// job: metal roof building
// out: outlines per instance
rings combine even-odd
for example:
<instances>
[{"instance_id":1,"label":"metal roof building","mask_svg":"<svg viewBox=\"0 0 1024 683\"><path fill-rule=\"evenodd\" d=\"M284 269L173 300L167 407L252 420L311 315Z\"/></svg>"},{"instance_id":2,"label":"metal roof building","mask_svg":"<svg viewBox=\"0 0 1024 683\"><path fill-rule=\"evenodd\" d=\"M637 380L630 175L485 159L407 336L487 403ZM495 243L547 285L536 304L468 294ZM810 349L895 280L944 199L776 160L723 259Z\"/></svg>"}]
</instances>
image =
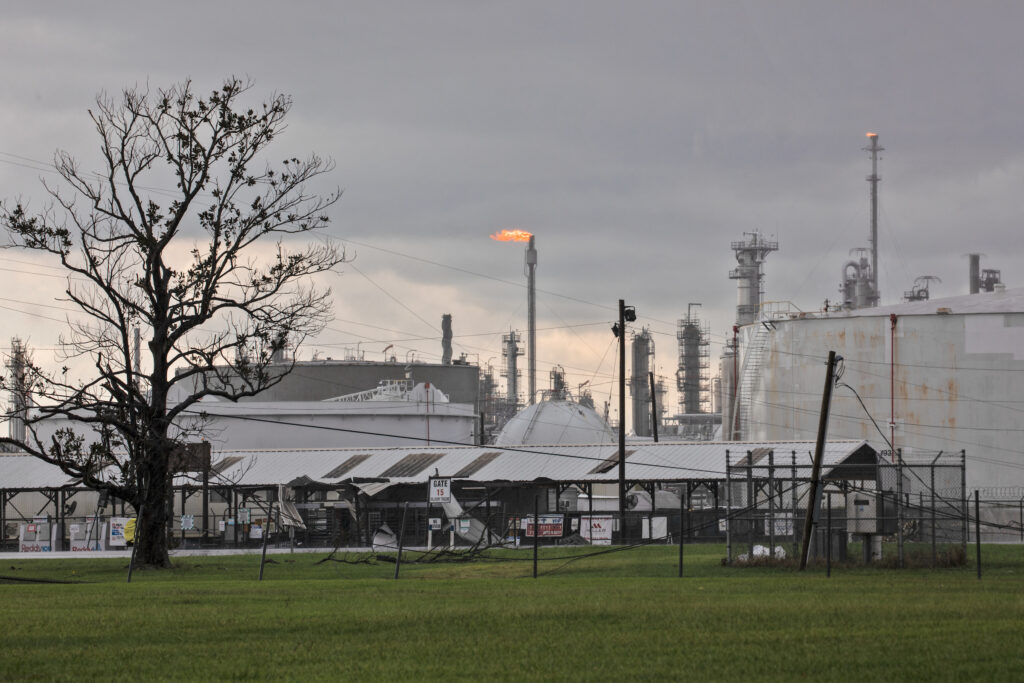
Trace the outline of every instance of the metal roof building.
<instances>
[{"instance_id":1,"label":"metal roof building","mask_svg":"<svg viewBox=\"0 0 1024 683\"><path fill-rule=\"evenodd\" d=\"M240 488L263 488L303 484L329 487L351 483L408 484L424 483L434 473L457 481L502 484L605 483L617 481L618 448L613 444L569 446L534 446L512 447L474 446L215 451L210 481ZM808 441L784 442L704 442L632 444L626 451L626 479L636 483L725 480L727 460L734 465L749 453L775 453L780 470L794 460L802 469L810 465L815 443ZM0 457L0 489L12 491L60 488L78 484L54 466L29 456ZM826 470L843 463L871 464L876 452L864 441L834 441L826 444L823 464ZM195 482L182 476L179 483Z\"/></svg>"}]
</instances>

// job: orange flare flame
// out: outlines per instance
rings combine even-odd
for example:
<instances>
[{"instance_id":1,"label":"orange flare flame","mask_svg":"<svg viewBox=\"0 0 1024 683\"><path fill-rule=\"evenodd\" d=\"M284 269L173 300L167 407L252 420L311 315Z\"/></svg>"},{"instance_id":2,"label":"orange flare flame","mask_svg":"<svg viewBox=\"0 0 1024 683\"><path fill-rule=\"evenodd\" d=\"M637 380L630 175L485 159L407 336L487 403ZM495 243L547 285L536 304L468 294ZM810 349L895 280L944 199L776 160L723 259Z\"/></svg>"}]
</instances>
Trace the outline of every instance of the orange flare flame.
<instances>
[{"instance_id":1,"label":"orange flare flame","mask_svg":"<svg viewBox=\"0 0 1024 683\"><path fill-rule=\"evenodd\" d=\"M878 137L878 133L868 132L866 134L866 137L871 138Z\"/></svg>"},{"instance_id":2,"label":"orange flare flame","mask_svg":"<svg viewBox=\"0 0 1024 683\"><path fill-rule=\"evenodd\" d=\"M512 230L505 229L490 235L491 239L505 242L509 241L528 242L532 235L530 232L518 229Z\"/></svg>"}]
</instances>

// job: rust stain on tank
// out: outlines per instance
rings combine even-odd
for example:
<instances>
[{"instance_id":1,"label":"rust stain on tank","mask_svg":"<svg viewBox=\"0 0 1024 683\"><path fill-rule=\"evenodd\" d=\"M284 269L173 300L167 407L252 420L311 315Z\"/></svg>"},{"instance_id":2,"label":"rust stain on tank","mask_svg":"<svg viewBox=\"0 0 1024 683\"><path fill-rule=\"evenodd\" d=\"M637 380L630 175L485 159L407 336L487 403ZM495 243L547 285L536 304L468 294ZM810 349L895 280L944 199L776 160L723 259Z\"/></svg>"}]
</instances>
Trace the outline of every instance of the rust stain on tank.
<instances>
[{"instance_id":1,"label":"rust stain on tank","mask_svg":"<svg viewBox=\"0 0 1024 683\"><path fill-rule=\"evenodd\" d=\"M895 379L895 392L897 400L908 400L911 388L905 380L900 378L898 373Z\"/></svg>"},{"instance_id":2,"label":"rust stain on tank","mask_svg":"<svg viewBox=\"0 0 1024 683\"><path fill-rule=\"evenodd\" d=\"M947 399L951 401L951 402L956 400L958 395L958 386L956 381L954 378L950 378L947 383L946 389Z\"/></svg>"}]
</instances>

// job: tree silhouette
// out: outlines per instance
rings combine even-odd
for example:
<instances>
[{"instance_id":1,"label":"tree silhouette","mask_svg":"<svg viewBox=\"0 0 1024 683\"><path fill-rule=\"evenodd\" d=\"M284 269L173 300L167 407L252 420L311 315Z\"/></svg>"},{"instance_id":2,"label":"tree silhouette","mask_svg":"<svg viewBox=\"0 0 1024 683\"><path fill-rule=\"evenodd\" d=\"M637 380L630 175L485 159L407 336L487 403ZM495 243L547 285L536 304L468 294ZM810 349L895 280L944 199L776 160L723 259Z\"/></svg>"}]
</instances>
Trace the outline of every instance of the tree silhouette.
<instances>
[{"instance_id":1,"label":"tree silhouette","mask_svg":"<svg viewBox=\"0 0 1024 683\"><path fill-rule=\"evenodd\" d=\"M34 407L25 420L25 434L3 439L81 479L84 484L127 500L139 511L137 562L156 567L168 567L168 529L175 463L191 435L188 424L201 398L212 396L233 400L256 394L279 381L293 365L281 352L323 329L331 314L330 291L313 285L309 276L329 271L344 261L344 253L325 241L307 239L328 225L326 210L340 198L340 190L322 196L308 191L309 181L333 169L333 163L314 155L271 163L267 148L284 129L292 99L279 93L251 108L242 104L253 84L232 77L205 97L197 95L190 80L163 90L127 89L117 98L100 95L90 116L101 139L102 168L88 173L65 151L55 154L55 168L62 180L54 186L43 182L51 201L36 215L20 203L0 205L11 245L52 255L67 271L66 296L79 310L60 341L66 358L88 358L91 368L84 379L70 379L67 366L55 373L26 361L18 386L32 393ZM141 330L138 354L133 338Z\"/></svg>"}]
</instances>

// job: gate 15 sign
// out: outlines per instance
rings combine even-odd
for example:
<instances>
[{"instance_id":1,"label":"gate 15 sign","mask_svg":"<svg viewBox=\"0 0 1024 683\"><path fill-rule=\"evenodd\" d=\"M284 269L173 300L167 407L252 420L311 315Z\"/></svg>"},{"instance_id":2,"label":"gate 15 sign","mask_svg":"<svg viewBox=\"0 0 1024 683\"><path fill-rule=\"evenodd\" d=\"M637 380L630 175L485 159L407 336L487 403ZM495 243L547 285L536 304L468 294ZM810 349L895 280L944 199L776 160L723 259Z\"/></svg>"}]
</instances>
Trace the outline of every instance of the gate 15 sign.
<instances>
[{"instance_id":1,"label":"gate 15 sign","mask_svg":"<svg viewBox=\"0 0 1024 683\"><path fill-rule=\"evenodd\" d=\"M429 502L434 503L451 503L451 482L450 478L431 478L429 485Z\"/></svg>"}]
</instances>

